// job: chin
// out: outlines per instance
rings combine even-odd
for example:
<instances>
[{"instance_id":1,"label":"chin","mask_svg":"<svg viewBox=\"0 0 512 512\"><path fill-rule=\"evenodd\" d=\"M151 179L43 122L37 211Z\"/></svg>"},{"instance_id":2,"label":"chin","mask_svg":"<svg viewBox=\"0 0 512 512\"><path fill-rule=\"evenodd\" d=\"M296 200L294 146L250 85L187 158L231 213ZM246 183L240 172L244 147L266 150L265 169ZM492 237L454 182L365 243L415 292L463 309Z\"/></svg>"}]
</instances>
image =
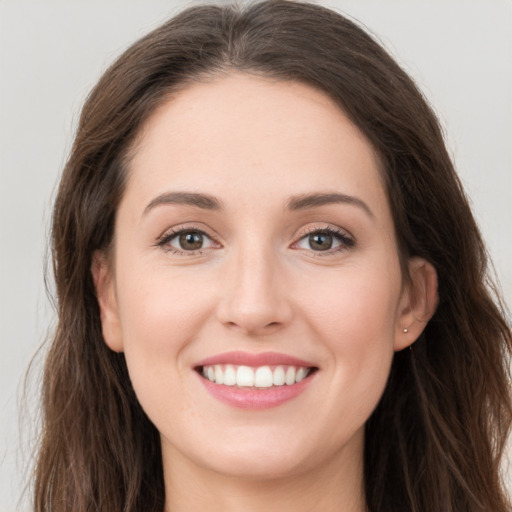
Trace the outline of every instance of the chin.
<instances>
[{"instance_id":1,"label":"chin","mask_svg":"<svg viewBox=\"0 0 512 512\"><path fill-rule=\"evenodd\" d=\"M284 453L281 451L271 454L259 450L259 453L242 451L228 454L222 459L213 460L208 461L209 468L215 472L229 477L240 478L250 480L276 480L296 476L311 469L311 461L306 461L302 454L292 453Z\"/></svg>"},{"instance_id":2,"label":"chin","mask_svg":"<svg viewBox=\"0 0 512 512\"><path fill-rule=\"evenodd\" d=\"M293 433L287 432L277 433L266 428L256 433L253 429L248 429L247 435L243 436L227 435L222 443L216 442L214 446L207 447L200 453L196 453L189 458L195 459L196 463L209 470L228 477L241 478L249 480L267 480L284 479L312 471L322 465L323 455L332 451L332 446L322 446L322 440L303 435L298 432Z\"/></svg>"}]
</instances>

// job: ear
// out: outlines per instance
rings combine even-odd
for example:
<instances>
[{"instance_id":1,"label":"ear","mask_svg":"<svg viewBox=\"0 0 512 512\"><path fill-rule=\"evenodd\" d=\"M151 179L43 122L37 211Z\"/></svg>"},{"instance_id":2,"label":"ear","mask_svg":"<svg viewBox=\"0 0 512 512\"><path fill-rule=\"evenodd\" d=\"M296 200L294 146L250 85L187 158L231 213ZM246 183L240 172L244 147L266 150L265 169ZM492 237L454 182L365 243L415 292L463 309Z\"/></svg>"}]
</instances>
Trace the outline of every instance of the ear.
<instances>
[{"instance_id":1,"label":"ear","mask_svg":"<svg viewBox=\"0 0 512 512\"><path fill-rule=\"evenodd\" d=\"M412 345L422 333L425 327L435 312L438 302L437 279L437 273L432 264L422 258L415 257L410 259L408 264L410 280L404 285L398 311L394 347L395 351L399 351Z\"/></svg>"},{"instance_id":2,"label":"ear","mask_svg":"<svg viewBox=\"0 0 512 512\"><path fill-rule=\"evenodd\" d=\"M103 251L96 251L93 256L93 260L91 269L100 311L100 318L102 326L102 332L104 340L108 347L116 352L123 352L123 346L121 325L119 316L112 269L109 260Z\"/></svg>"}]
</instances>

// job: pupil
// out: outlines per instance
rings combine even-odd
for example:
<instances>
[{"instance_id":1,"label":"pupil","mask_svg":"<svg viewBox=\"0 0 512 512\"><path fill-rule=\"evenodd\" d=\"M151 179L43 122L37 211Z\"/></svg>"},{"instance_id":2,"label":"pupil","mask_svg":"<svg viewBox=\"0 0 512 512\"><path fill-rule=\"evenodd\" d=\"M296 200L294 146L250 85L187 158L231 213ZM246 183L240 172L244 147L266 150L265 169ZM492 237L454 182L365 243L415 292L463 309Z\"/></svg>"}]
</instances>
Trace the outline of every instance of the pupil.
<instances>
[{"instance_id":1,"label":"pupil","mask_svg":"<svg viewBox=\"0 0 512 512\"><path fill-rule=\"evenodd\" d=\"M189 250L193 250L200 249L203 244L203 238L202 234L195 232L188 232L186 233L182 233L179 240L180 242L180 246L184 249Z\"/></svg>"},{"instance_id":2,"label":"pupil","mask_svg":"<svg viewBox=\"0 0 512 512\"><path fill-rule=\"evenodd\" d=\"M332 245L333 240L331 235L327 233L316 233L318 234L313 234L309 236L309 243L311 248L315 250L324 251L330 249Z\"/></svg>"}]
</instances>

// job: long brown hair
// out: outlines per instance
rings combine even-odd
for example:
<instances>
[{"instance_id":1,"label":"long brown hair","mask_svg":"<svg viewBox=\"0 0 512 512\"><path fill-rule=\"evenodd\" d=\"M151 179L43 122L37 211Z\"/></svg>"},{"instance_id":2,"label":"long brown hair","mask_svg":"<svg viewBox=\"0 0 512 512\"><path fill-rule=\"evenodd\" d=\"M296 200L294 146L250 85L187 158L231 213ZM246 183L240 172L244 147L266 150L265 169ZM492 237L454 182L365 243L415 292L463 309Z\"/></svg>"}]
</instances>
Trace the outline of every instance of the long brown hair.
<instances>
[{"instance_id":1,"label":"long brown hair","mask_svg":"<svg viewBox=\"0 0 512 512\"><path fill-rule=\"evenodd\" d=\"M52 237L54 270L58 303L58 326L46 360L43 388L44 422L35 476L35 510L40 511L162 511L165 502L159 435L138 404L128 376L124 355L109 351L102 338L98 306L91 274L92 254L99 249L107 250L112 240L115 214L124 188L131 147L145 120L175 89L217 73L244 72L306 83L330 96L369 139L380 157L402 257L419 256L434 264L439 278L439 303L437 311L413 349L396 353L385 393L366 426L365 457L365 495L370 512L504 512L510 509L500 477L500 462L512 415L508 368L512 342L510 329L488 279L486 251L461 186L448 156L437 120L414 83L367 33L343 16L320 6L283 0L272 0L241 7L229 5L191 7L131 46L104 74L83 107L74 144L62 177L54 211Z\"/></svg>"}]
</instances>

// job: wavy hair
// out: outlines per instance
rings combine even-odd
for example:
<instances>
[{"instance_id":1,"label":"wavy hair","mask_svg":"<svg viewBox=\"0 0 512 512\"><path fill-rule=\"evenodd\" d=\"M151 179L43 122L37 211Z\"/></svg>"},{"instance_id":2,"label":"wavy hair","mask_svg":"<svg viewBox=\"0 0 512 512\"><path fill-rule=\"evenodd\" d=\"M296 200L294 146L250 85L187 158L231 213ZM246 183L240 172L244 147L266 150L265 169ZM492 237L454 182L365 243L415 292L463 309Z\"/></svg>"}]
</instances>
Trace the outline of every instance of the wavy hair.
<instances>
[{"instance_id":1,"label":"wavy hair","mask_svg":"<svg viewBox=\"0 0 512 512\"><path fill-rule=\"evenodd\" d=\"M511 331L488 276L486 250L445 146L437 119L414 83L379 44L355 23L325 7L292 1L270 0L246 5L203 5L187 9L134 44L107 70L85 102L71 153L63 173L53 215L52 252L58 304L58 323L45 364L42 394L43 426L35 471L34 497L36 512L145 511L162 512L165 500L159 434L139 405L130 382L124 356L109 350L103 341L98 306L91 274L92 255L97 249L107 250L112 240L116 210L123 194L131 148L145 121L171 93L193 81L221 74L241 72L308 84L331 97L372 144L379 156L395 225L402 262L412 255L427 259L438 272L440 305L413 349L396 353L383 397L366 425L364 468L366 502L369 512L507 512L509 506L500 476L500 463L512 416L508 367L512 345Z\"/></svg>"}]
</instances>

